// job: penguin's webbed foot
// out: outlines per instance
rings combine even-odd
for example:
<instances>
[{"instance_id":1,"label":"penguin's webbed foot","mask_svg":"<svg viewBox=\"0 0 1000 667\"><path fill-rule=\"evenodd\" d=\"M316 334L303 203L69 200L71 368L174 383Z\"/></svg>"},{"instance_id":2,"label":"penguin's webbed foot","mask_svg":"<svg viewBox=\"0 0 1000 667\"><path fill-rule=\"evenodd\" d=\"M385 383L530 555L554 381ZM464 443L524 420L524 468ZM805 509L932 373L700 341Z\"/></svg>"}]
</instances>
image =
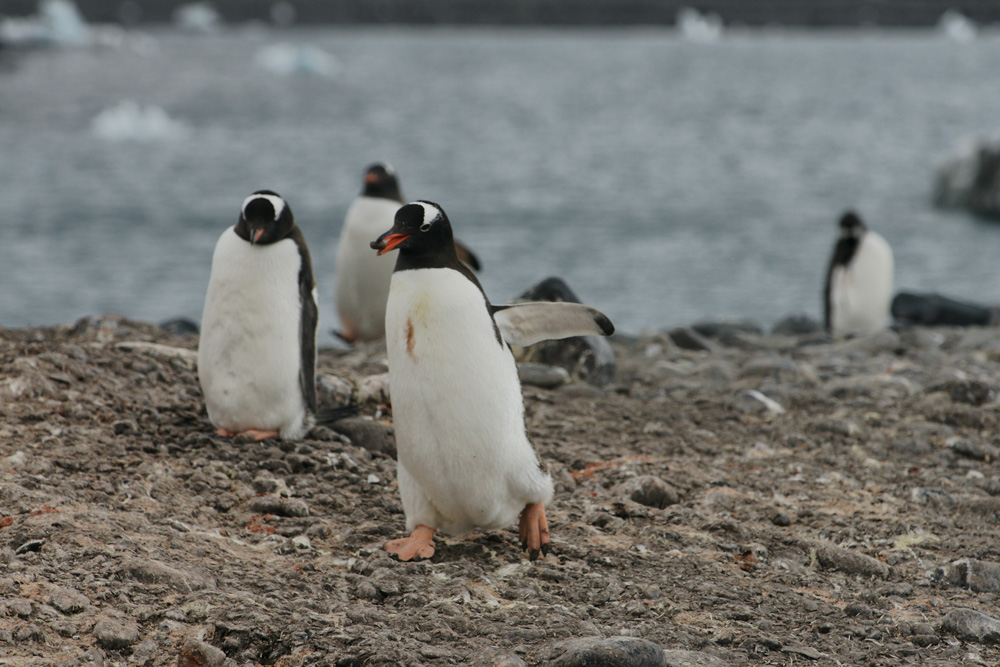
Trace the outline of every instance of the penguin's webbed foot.
<instances>
[{"instance_id":1,"label":"penguin's webbed foot","mask_svg":"<svg viewBox=\"0 0 1000 667\"><path fill-rule=\"evenodd\" d=\"M541 555L547 555L550 548L550 540L548 526L543 504L539 503L530 503L521 511L519 525L519 533L522 547L528 551L529 560L534 561Z\"/></svg>"},{"instance_id":2,"label":"penguin's webbed foot","mask_svg":"<svg viewBox=\"0 0 1000 667\"><path fill-rule=\"evenodd\" d=\"M435 551L435 546L433 541L434 529L423 525L418 525L408 537L391 540L384 545L388 552L396 555L400 561L422 560L431 558Z\"/></svg>"}]
</instances>

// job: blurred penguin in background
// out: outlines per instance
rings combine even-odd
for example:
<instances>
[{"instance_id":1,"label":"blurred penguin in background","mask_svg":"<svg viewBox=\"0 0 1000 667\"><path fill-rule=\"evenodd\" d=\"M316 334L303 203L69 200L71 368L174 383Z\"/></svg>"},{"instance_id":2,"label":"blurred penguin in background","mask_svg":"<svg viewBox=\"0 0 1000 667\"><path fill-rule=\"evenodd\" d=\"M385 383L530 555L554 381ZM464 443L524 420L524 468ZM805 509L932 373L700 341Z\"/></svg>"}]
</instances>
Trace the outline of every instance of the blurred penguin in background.
<instances>
[{"instance_id":1,"label":"blurred penguin in background","mask_svg":"<svg viewBox=\"0 0 1000 667\"><path fill-rule=\"evenodd\" d=\"M381 257L371 253L370 242L393 224L396 211L405 203L394 167L384 162L377 162L368 166L364 173L362 190L347 210L336 256L335 303L342 328L335 334L349 343L367 342L384 338L386 304L395 261L395 257ZM477 272L480 268L479 259L467 248L456 241L456 247L460 260Z\"/></svg>"},{"instance_id":2,"label":"blurred penguin in background","mask_svg":"<svg viewBox=\"0 0 1000 667\"><path fill-rule=\"evenodd\" d=\"M892 250L884 237L868 228L856 213L849 211L842 216L839 223L840 236L835 246L827 274L824 297L826 329L833 335L869 334L887 327L890 322L890 308L893 292L894 263Z\"/></svg>"}]
</instances>

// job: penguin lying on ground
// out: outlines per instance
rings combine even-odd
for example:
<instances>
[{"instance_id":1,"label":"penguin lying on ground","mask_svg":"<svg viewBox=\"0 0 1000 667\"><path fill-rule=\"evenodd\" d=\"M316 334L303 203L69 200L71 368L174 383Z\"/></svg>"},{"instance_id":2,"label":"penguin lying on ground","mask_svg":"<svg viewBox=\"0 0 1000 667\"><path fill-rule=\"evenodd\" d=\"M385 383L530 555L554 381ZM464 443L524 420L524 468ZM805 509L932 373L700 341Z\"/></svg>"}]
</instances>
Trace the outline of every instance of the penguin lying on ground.
<instances>
[{"instance_id":1,"label":"penguin lying on ground","mask_svg":"<svg viewBox=\"0 0 1000 667\"><path fill-rule=\"evenodd\" d=\"M828 331L833 334L864 334L876 332L888 326L893 288L893 254L889 245L881 235L868 229L859 217L852 211L843 215L839 223L841 235L835 247L828 271L824 294L825 324Z\"/></svg>"},{"instance_id":2,"label":"penguin lying on ground","mask_svg":"<svg viewBox=\"0 0 1000 667\"><path fill-rule=\"evenodd\" d=\"M335 301L342 328L336 335L348 342L365 342L384 338L385 309L394 262L389 258L382 258L370 253L370 240L392 225L396 210L405 203L394 168L385 163L374 163L365 170L363 190L347 209L336 255ZM478 259L466 248L458 244L460 258L475 270L480 270Z\"/></svg>"},{"instance_id":3,"label":"penguin lying on ground","mask_svg":"<svg viewBox=\"0 0 1000 667\"><path fill-rule=\"evenodd\" d=\"M386 308L386 333L391 399L398 454L398 482L410 537L389 541L385 548L405 561L433 556L433 535L438 529L452 534L505 527L519 517L519 535L532 560L548 551L549 537L544 507L553 497L553 484L526 436L522 395L516 365L508 344L527 345L550 338L613 333L613 326L604 314L578 303L540 302L492 306L474 275L457 257L450 223L442 208L431 202L417 201L397 210L392 228L370 244L380 254L399 249Z\"/></svg>"},{"instance_id":4,"label":"penguin lying on ground","mask_svg":"<svg viewBox=\"0 0 1000 667\"><path fill-rule=\"evenodd\" d=\"M198 352L198 375L210 419L221 435L247 434L258 440L270 437L298 440L308 433L318 420L315 384L317 304L309 251L288 204L275 192L262 189L245 198L237 224L223 232L216 245L204 306ZM321 421L330 422L351 413L352 408L325 412Z\"/></svg>"}]
</instances>

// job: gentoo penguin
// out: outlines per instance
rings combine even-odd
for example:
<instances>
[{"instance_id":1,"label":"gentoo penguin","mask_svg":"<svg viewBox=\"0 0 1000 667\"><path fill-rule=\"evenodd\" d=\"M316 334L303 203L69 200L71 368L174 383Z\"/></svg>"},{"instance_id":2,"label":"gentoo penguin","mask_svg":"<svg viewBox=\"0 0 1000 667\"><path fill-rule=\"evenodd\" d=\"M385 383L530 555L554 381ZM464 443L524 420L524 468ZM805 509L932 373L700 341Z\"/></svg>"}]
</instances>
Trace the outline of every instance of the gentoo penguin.
<instances>
[{"instance_id":1,"label":"gentoo penguin","mask_svg":"<svg viewBox=\"0 0 1000 667\"><path fill-rule=\"evenodd\" d=\"M835 247L829 267L825 288L825 321L827 330L834 335L871 333L885 328L889 323L893 284L893 253L885 239L877 233L868 229L856 213L847 211L839 221L840 237Z\"/></svg>"},{"instance_id":2,"label":"gentoo penguin","mask_svg":"<svg viewBox=\"0 0 1000 667\"><path fill-rule=\"evenodd\" d=\"M553 483L526 437L522 396L516 365L508 344L528 345L549 338L613 333L613 325L602 313L580 304L548 302L492 306L475 276L456 254L451 225L444 211L434 203L419 200L397 210L392 228L370 244L381 254L398 249L386 310L386 335L392 408L398 456L398 484L410 536L387 542L386 549L405 561L433 556L435 530L460 535L474 529L487 530L505 527L519 517L520 537L532 560L548 550L549 538L544 507L553 497Z\"/></svg>"},{"instance_id":3,"label":"gentoo penguin","mask_svg":"<svg viewBox=\"0 0 1000 667\"><path fill-rule=\"evenodd\" d=\"M385 308L393 266L393 259L378 257L369 250L370 240L392 225L396 210L405 203L396 174L391 165L382 162L370 165L365 172L362 192L349 206L341 233L336 258L335 301L342 329L336 335L349 342L363 342L384 338ZM474 269L479 270L478 258L463 246L459 246L460 257Z\"/></svg>"},{"instance_id":4,"label":"gentoo penguin","mask_svg":"<svg viewBox=\"0 0 1000 667\"><path fill-rule=\"evenodd\" d=\"M222 436L245 433L259 440L269 437L298 440L314 426L317 407L315 385L317 307L316 293L308 247L288 205L276 192L260 190L245 198L237 224L223 232L215 248L203 313L198 354L198 375L210 419Z\"/></svg>"}]
</instances>

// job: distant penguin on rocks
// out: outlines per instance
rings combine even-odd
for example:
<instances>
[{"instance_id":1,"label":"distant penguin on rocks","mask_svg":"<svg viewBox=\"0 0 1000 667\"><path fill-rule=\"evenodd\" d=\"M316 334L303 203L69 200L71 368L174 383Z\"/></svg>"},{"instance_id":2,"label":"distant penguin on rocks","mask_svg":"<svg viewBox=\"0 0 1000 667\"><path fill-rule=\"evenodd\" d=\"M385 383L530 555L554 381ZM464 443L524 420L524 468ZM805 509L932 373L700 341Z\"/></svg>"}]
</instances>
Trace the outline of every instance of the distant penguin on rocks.
<instances>
[{"instance_id":1,"label":"distant penguin on rocks","mask_svg":"<svg viewBox=\"0 0 1000 667\"><path fill-rule=\"evenodd\" d=\"M890 308L893 292L893 254L889 245L882 236L868 228L855 212L847 212L839 219L840 237L836 243L827 274L824 297L826 329L834 335L872 333L887 327L890 321Z\"/></svg>"},{"instance_id":2,"label":"distant penguin on rocks","mask_svg":"<svg viewBox=\"0 0 1000 667\"><path fill-rule=\"evenodd\" d=\"M606 315L579 303L540 302L492 306L472 271L458 258L448 217L438 204L419 200L397 210L392 228L370 244L380 255L395 249L399 251L392 276L385 318L391 403L398 455L398 482L409 536L387 542L386 549L403 561L430 558L435 550L433 538L436 531L459 535L470 531L499 529L519 520L519 536L532 561L549 550L549 533L544 507L553 497L553 483L528 440L525 428L523 400L516 365L508 344L529 345L545 339L584 335L610 335L614 329Z\"/></svg>"},{"instance_id":3,"label":"distant penguin on rocks","mask_svg":"<svg viewBox=\"0 0 1000 667\"><path fill-rule=\"evenodd\" d=\"M237 223L224 231L216 244L203 313L198 353L198 375L210 420L220 435L232 436L246 434L258 440L273 437L298 441L316 424L317 408L315 384L317 308L316 292L308 247L286 201L272 190L259 190L244 200ZM324 421L332 421L343 414L336 410L324 415Z\"/></svg>"},{"instance_id":4,"label":"distant penguin on rocks","mask_svg":"<svg viewBox=\"0 0 1000 667\"><path fill-rule=\"evenodd\" d=\"M364 174L362 193L351 203L346 214L336 254L335 301L342 329L335 333L347 342L366 342L383 338L385 333L385 309L394 262L391 258L379 257L370 252L370 241L393 224L395 212L405 203L395 171L391 165L380 161L367 167ZM479 270L479 260L465 246L459 246L460 257L474 269Z\"/></svg>"}]
</instances>

